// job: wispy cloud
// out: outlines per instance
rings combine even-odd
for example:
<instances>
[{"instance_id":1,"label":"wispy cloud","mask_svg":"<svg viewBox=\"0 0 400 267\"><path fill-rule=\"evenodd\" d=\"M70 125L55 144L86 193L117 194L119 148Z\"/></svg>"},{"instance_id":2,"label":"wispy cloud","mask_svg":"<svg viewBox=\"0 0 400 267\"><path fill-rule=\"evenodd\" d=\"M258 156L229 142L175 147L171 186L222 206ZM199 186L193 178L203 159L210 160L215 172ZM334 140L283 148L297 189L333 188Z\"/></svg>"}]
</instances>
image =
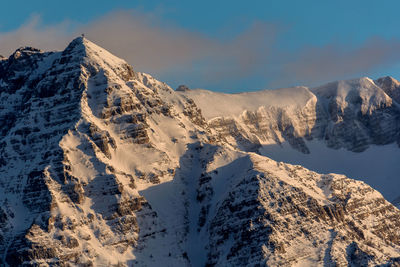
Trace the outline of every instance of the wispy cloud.
<instances>
[{"instance_id":1,"label":"wispy cloud","mask_svg":"<svg viewBox=\"0 0 400 267\"><path fill-rule=\"evenodd\" d=\"M7 56L9 55L18 48L22 46L31 46L46 50L60 50L70 41L73 35L69 29L73 23L69 22L65 22L53 25L46 26L41 23L41 19L39 15L35 14L30 17L26 23L16 30L9 32L0 32L0 54Z\"/></svg>"},{"instance_id":2,"label":"wispy cloud","mask_svg":"<svg viewBox=\"0 0 400 267\"><path fill-rule=\"evenodd\" d=\"M390 66L400 62L400 39L395 39L389 40L377 37L373 37L356 47L344 44L336 43L318 47L308 46L282 58L282 63L281 75L273 82L280 85L283 81L302 84L314 84L332 80L349 78L358 75L364 76L382 68Z\"/></svg>"},{"instance_id":3,"label":"wispy cloud","mask_svg":"<svg viewBox=\"0 0 400 267\"><path fill-rule=\"evenodd\" d=\"M254 89L281 87L295 84L314 85L318 83L372 73L378 69L396 64L400 61L400 39L387 40L379 37L372 38L357 46L341 43L333 43L322 46L313 46L310 39L310 45L289 51L279 47L285 34L279 31L277 25L258 22L231 39L213 37L197 32L191 31L167 22L155 13L145 13L132 10L129 11L114 11L87 24L80 24L70 21L49 25L42 24L39 15L33 15L22 27L10 32L0 32L0 54L7 56L19 47L28 45L47 50L61 50L76 36L85 33L88 38L131 63L137 70L151 73L174 84L183 81L194 87L200 86L215 89L222 85L226 91L236 91L239 84L244 89ZM250 85L244 88L243 84Z\"/></svg>"},{"instance_id":4,"label":"wispy cloud","mask_svg":"<svg viewBox=\"0 0 400 267\"><path fill-rule=\"evenodd\" d=\"M39 16L33 16L26 24L11 32L0 33L0 53L6 55L10 54L19 46L29 45L46 50L62 50L74 36L84 33L91 40L115 54L125 59L139 70L158 74L171 73L186 73L191 72L196 73L194 79L228 79L232 77L243 77L250 74L257 67L265 63L268 55L268 48L274 40L276 31L273 26L261 23L257 23L239 35L227 40L221 40L217 38L212 38L201 33L189 31L162 21L154 14L149 13L145 14L132 11L114 11L86 25L73 25L69 22L48 26L42 24Z\"/></svg>"}]
</instances>

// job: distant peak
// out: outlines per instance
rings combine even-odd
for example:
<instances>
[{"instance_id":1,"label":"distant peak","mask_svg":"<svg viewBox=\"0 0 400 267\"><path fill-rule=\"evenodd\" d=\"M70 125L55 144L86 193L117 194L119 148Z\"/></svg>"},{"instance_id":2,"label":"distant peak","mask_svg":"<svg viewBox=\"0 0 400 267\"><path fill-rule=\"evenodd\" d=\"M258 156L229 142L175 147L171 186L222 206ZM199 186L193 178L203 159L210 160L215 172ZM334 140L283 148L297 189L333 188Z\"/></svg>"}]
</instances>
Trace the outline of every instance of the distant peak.
<instances>
[{"instance_id":1,"label":"distant peak","mask_svg":"<svg viewBox=\"0 0 400 267\"><path fill-rule=\"evenodd\" d=\"M386 77L382 77L375 80L376 85L378 85L386 94L397 102L400 103L400 82L392 77L390 76L384 76Z\"/></svg>"},{"instance_id":2,"label":"distant peak","mask_svg":"<svg viewBox=\"0 0 400 267\"><path fill-rule=\"evenodd\" d=\"M29 46L24 46L26 47L21 47L16 50L17 53L17 51L22 52L42 52L42 50Z\"/></svg>"},{"instance_id":3,"label":"distant peak","mask_svg":"<svg viewBox=\"0 0 400 267\"><path fill-rule=\"evenodd\" d=\"M14 59L17 59L21 57L22 56L27 56L38 53L42 53L43 51L39 49L28 46L24 46L26 47L21 47L16 50L10 57Z\"/></svg>"},{"instance_id":4,"label":"distant peak","mask_svg":"<svg viewBox=\"0 0 400 267\"><path fill-rule=\"evenodd\" d=\"M179 85L176 89L176 91L187 92L185 91L190 91L189 87L185 85Z\"/></svg>"},{"instance_id":5,"label":"distant peak","mask_svg":"<svg viewBox=\"0 0 400 267\"><path fill-rule=\"evenodd\" d=\"M394 78L390 76L386 76L379 78L374 81L378 84L384 85L383 84L387 86L392 85L396 85L396 86L400 85L400 82Z\"/></svg>"}]
</instances>

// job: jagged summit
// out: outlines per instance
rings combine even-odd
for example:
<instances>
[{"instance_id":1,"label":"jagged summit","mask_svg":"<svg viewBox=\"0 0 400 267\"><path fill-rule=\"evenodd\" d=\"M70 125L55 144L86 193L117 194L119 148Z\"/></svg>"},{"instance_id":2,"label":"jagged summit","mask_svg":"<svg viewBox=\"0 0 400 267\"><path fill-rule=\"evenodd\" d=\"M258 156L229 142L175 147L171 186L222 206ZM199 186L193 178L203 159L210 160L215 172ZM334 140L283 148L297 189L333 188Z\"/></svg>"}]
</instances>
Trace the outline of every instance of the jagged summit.
<instances>
[{"instance_id":1,"label":"jagged summit","mask_svg":"<svg viewBox=\"0 0 400 267\"><path fill-rule=\"evenodd\" d=\"M73 49L80 50L86 50L87 48L94 47L98 47L97 45L85 37L81 36L75 38L67 45L66 50L75 50ZM103 49L102 47L101 49Z\"/></svg>"},{"instance_id":2,"label":"jagged summit","mask_svg":"<svg viewBox=\"0 0 400 267\"><path fill-rule=\"evenodd\" d=\"M73 54L77 56L89 58L95 61L108 62L109 65L115 65L127 64L126 61L115 56L103 48L94 43L85 37L80 36L71 41L66 48L62 53L64 55L69 54Z\"/></svg>"},{"instance_id":3,"label":"jagged summit","mask_svg":"<svg viewBox=\"0 0 400 267\"><path fill-rule=\"evenodd\" d=\"M24 47L21 47L16 50L10 57L11 58L17 59L22 56L29 56L36 53L43 53L43 51L39 49L28 46Z\"/></svg>"},{"instance_id":4,"label":"jagged summit","mask_svg":"<svg viewBox=\"0 0 400 267\"><path fill-rule=\"evenodd\" d=\"M383 89L388 96L389 96L399 104L400 104L400 82L392 77L388 76L380 78L376 80L375 79L375 83Z\"/></svg>"},{"instance_id":5,"label":"jagged summit","mask_svg":"<svg viewBox=\"0 0 400 267\"><path fill-rule=\"evenodd\" d=\"M392 98L386 94L384 90L380 87L371 79L367 77L361 77L363 78L335 82L312 89L315 94L329 100L343 110L350 104L353 105L355 110L360 109L363 115L367 113L371 114L375 110L384 107L388 107L392 106Z\"/></svg>"},{"instance_id":6,"label":"jagged summit","mask_svg":"<svg viewBox=\"0 0 400 267\"><path fill-rule=\"evenodd\" d=\"M368 77L362 77L360 78L345 80L334 81L311 89L313 91L324 93L332 95L337 95L340 91L344 91L347 92L353 90L359 90L363 89L364 90L368 90L373 89L375 85L373 80Z\"/></svg>"},{"instance_id":7,"label":"jagged summit","mask_svg":"<svg viewBox=\"0 0 400 267\"><path fill-rule=\"evenodd\" d=\"M390 85L391 86L396 86L396 87L400 85L400 82L394 78L390 76L384 76L386 77L382 77L375 80L376 83L380 85L385 84L388 86Z\"/></svg>"},{"instance_id":8,"label":"jagged summit","mask_svg":"<svg viewBox=\"0 0 400 267\"><path fill-rule=\"evenodd\" d=\"M78 38L73 39L67 46L63 52L63 54L66 54L71 53L83 56L86 56L86 44L92 43L90 41L85 38L81 37L76 37Z\"/></svg>"},{"instance_id":9,"label":"jagged summit","mask_svg":"<svg viewBox=\"0 0 400 267\"><path fill-rule=\"evenodd\" d=\"M111 73L115 74L115 77L120 77L126 81L131 79L135 77L135 74L131 66L124 60L112 54L105 49L97 45L84 37L77 37L71 42L63 52L63 55L72 54L82 59L84 64L93 66L107 70Z\"/></svg>"},{"instance_id":10,"label":"jagged summit","mask_svg":"<svg viewBox=\"0 0 400 267\"><path fill-rule=\"evenodd\" d=\"M79 36L75 38L68 44L67 48L68 47L85 46L85 43L93 43L86 38L82 36Z\"/></svg>"}]
</instances>

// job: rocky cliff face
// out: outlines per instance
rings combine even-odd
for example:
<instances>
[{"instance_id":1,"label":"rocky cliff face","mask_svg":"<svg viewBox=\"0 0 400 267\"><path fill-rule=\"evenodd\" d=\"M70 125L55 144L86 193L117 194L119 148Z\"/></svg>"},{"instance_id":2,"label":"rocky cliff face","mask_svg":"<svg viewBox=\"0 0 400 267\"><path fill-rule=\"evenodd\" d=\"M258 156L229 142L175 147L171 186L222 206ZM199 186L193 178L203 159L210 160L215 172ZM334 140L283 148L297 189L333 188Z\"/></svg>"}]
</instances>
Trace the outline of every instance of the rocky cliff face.
<instances>
[{"instance_id":1,"label":"rocky cliff face","mask_svg":"<svg viewBox=\"0 0 400 267\"><path fill-rule=\"evenodd\" d=\"M1 204L1 240L0 251L3 263L14 265L41 263L62 264L66 262L73 262L82 264L115 262L113 255L131 255L140 238L137 216L155 216L148 203L137 193L136 182L157 184L172 176L177 164L179 152L190 139L208 140L202 127L202 133L197 130L205 123L192 101L176 96L172 89L148 75L134 72L128 64L86 40L78 37L63 52L45 53L33 48L19 48L9 59L1 62L2 87L1 104L1 178L2 195ZM141 231L142 236L152 232L150 227Z\"/></svg>"},{"instance_id":2,"label":"rocky cliff face","mask_svg":"<svg viewBox=\"0 0 400 267\"><path fill-rule=\"evenodd\" d=\"M399 82L389 76L374 81L366 77L358 79L334 82L315 88L300 87L235 94L222 94L199 89L178 93L191 97L202 110L213 132L239 150L259 153L279 161L302 165L315 171L325 173L341 173L356 179L360 179L377 189L389 200L397 205L399 197L398 164L391 160L400 156L399 144L400 132L400 106L398 100L400 89Z\"/></svg>"},{"instance_id":3,"label":"rocky cliff face","mask_svg":"<svg viewBox=\"0 0 400 267\"><path fill-rule=\"evenodd\" d=\"M321 265L356 266L378 265L384 263L394 264L399 262L398 248L400 231L395 230L398 226L397 210L378 193L363 183L338 175L321 175L298 166L294 166L276 162L254 154L240 156L229 168L235 168L227 187L223 192L224 198L217 194L202 201L206 216L204 227L209 231L208 244L210 249L207 255L207 264L215 266L250 266L260 264L271 266ZM211 169L205 175L211 177L209 182L201 185L202 190L211 186L226 173L225 166L217 172ZM382 236L383 229L394 229ZM218 204L214 205L213 198L219 198Z\"/></svg>"},{"instance_id":4,"label":"rocky cliff face","mask_svg":"<svg viewBox=\"0 0 400 267\"><path fill-rule=\"evenodd\" d=\"M395 142L398 124L393 123L398 117L397 104L377 87L376 92L366 97L361 91L348 91L345 99L332 96L325 90L302 88L304 104L289 108L280 105L245 111L240 117L216 118L207 123L196 103L183 93L179 93L149 75L134 71L130 65L84 38L76 38L64 51L48 53L29 47L21 48L8 58L0 61L0 265L51 266L161 266L215 266L326 264L394 264L400 256L398 223L400 212L366 184L338 175L321 175L300 167L277 162L248 151L256 151L265 140L287 141L301 151L308 153L304 139L323 138L333 147L344 147L358 152L369 144ZM359 126L365 139L346 132L347 124ZM396 88L389 84L384 91L396 94Z\"/></svg>"},{"instance_id":5,"label":"rocky cliff face","mask_svg":"<svg viewBox=\"0 0 400 267\"><path fill-rule=\"evenodd\" d=\"M230 106L243 106L240 113L235 114L233 109L223 112L215 110L208 118L213 129L241 149L249 148L250 151L261 144L280 144L286 142L290 144L293 148L306 154L310 152L305 142L314 139L324 141L328 147L336 149L344 148L351 151L358 152L364 151L371 145L383 145L399 141L400 113L399 100L400 88L399 83L389 76L373 81L367 77L354 80L334 82L317 88L309 89L305 87L276 90L268 93L256 92L251 96L247 93L227 97ZM206 103L212 101L212 98L224 97L223 94L213 93L201 90L193 90L181 93L193 98L203 110L207 108ZM298 102L291 100L285 93L288 89L292 94L291 98L299 98Z\"/></svg>"}]
</instances>

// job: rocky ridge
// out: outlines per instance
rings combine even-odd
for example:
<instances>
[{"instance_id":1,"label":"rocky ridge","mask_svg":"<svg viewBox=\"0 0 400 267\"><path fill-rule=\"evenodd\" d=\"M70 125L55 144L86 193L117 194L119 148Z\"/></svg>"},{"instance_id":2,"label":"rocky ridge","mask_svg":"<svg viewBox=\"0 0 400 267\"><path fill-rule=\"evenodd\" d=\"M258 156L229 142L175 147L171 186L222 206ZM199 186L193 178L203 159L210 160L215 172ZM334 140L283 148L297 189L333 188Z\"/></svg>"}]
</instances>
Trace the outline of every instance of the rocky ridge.
<instances>
[{"instance_id":1,"label":"rocky ridge","mask_svg":"<svg viewBox=\"0 0 400 267\"><path fill-rule=\"evenodd\" d=\"M364 77L357 79L334 82L314 88L298 87L234 94L223 94L199 89L178 93L191 97L201 109L213 133L228 142L239 150L259 153L276 160L301 165L320 173L341 173L353 178L362 180L377 189L389 200L398 205L400 183L398 181L398 165L394 158L400 157L400 108L398 96L400 92L400 83L391 77L385 77L374 80Z\"/></svg>"},{"instance_id":2,"label":"rocky ridge","mask_svg":"<svg viewBox=\"0 0 400 267\"><path fill-rule=\"evenodd\" d=\"M293 148L306 154L310 152L305 142L315 139L324 141L328 147L335 149L343 148L355 152L365 151L370 145L383 145L396 142L400 145L399 125L400 119L400 108L399 103L400 83L391 77L380 78L375 81L365 77L358 79L334 82L315 88L300 87L229 95L211 92L204 90L193 90L179 93L192 97L196 104L203 110L207 109L207 103L217 99L226 98L229 106L240 106L239 111L227 107L225 112L218 110L209 113L208 120L213 129L241 149L253 150L263 144L281 144L285 142L289 143ZM298 97L299 101L293 100ZM287 92L291 94L290 99Z\"/></svg>"}]
</instances>

